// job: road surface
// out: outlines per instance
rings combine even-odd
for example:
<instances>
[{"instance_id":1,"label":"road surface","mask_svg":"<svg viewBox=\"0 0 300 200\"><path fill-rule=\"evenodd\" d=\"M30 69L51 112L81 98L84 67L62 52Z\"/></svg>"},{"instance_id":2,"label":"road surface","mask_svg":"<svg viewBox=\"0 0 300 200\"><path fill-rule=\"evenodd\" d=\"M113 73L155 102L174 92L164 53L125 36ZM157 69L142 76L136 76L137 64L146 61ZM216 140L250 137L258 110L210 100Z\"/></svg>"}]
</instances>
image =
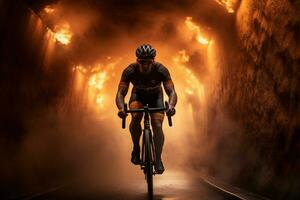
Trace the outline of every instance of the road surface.
<instances>
[{"instance_id":1,"label":"road surface","mask_svg":"<svg viewBox=\"0 0 300 200\"><path fill-rule=\"evenodd\" d=\"M104 181L99 184L96 183L87 185L84 183L79 181L75 184L71 184L66 186L56 188L47 192L33 195L25 199L36 199L59 200L61 199L66 200L70 199L75 200L113 200L142 200L147 199L147 188L146 183L143 178L132 178L132 177L125 180L123 179L119 182L109 183L109 181ZM154 200L222 200L230 198L225 196L221 193L217 192L210 187L199 178L194 178L177 171L167 171L162 175L154 177Z\"/></svg>"}]
</instances>

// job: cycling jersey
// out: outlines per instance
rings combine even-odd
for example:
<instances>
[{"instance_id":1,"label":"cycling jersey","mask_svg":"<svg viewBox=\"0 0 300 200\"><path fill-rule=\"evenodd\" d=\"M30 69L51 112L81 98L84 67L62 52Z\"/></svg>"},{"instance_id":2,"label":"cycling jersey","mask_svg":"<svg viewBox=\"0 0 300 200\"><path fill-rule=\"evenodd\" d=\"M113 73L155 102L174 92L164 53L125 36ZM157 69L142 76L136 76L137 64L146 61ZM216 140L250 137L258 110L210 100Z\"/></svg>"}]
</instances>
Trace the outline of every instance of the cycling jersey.
<instances>
[{"instance_id":1,"label":"cycling jersey","mask_svg":"<svg viewBox=\"0 0 300 200\"><path fill-rule=\"evenodd\" d=\"M149 107L164 107L163 100L163 91L160 83L171 80L171 76L167 68L158 62L154 62L151 67L150 73L144 74L140 72L138 63L133 63L126 67L122 74L121 82L132 83L133 87L131 94L130 100L129 101L129 105L133 101L139 101L144 105L149 103Z\"/></svg>"}]
</instances>

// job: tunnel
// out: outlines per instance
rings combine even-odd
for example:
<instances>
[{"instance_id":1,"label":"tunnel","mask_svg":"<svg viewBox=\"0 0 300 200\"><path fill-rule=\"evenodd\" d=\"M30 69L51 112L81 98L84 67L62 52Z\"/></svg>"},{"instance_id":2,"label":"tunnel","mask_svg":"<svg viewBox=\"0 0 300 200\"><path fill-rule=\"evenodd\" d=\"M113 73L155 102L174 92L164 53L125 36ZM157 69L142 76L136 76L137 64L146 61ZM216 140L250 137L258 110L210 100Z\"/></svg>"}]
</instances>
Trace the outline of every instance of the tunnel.
<instances>
[{"instance_id":1,"label":"tunnel","mask_svg":"<svg viewBox=\"0 0 300 200\"><path fill-rule=\"evenodd\" d=\"M300 106L300 0L189 0L159 1L115 0L107 1L85 0L18 0L13 1L0 1L0 27L1 32L0 71L1 116L0 125L0 199L145 199L146 188L144 178L139 168L130 163L132 143L128 127L131 119L127 118L126 129L122 129L115 98L122 72L129 64L136 61L135 50L140 44L149 43L157 50L156 59L169 69L178 97L176 113L173 117L173 126L169 127L165 118L163 126L165 141L162 155L166 170L163 175L154 177L154 199L226 199L234 193L251 195L255 199L300 199L300 161ZM129 102L130 91L124 101ZM168 101L168 96L164 93L164 99ZM239 199L248 199L234 195Z\"/></svg>"}]
</instances>

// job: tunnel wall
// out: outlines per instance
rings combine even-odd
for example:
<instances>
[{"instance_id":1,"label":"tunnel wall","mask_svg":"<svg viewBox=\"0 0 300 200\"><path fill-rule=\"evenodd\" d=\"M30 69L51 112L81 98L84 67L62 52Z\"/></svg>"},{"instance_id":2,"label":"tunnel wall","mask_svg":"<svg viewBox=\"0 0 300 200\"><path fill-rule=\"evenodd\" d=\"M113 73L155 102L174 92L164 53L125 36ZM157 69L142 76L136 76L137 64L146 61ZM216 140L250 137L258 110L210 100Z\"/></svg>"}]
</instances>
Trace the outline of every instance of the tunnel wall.
<instances>
[{"instance_id":1,"label":"tunnel wall","mask_svg":"<svg viewBox=\"0 0 300 200\"><path fill-rule=\"evenodd\" d=\"M58 130L55 130L59 105L64 97L68 90L72 71L68 58L64 53L64 48L54 44L52 55L48 54L47 50L49 42L46 37L48 30L31 8L22 1L1 1L0 7L1 9L0 20L1 31L0 54L0 106L1 110L0 115L0 160L1 164L0 169L0 199L17 197L24 194L32 192L37 188L42 188L52 184L53 179L58 179L62 176L61 169L63 164L56 162L63 159L57 158L62 147L60 143L50 139L57 135ZM50 140L47 146L42 140L46 138ZM50 148L55 149L52 153L48 153Z\"/></svg>"},{"instance_id":2,"label":"tunnel wall","mask_svg":"<svg viewBox=\"0 0 300 200\"><path fill-rule=\"evenodd\" d=\"M300 76L300 1L284 0L266 0L262 1L248 0L242 0L236 16L237 47L229 53L224 46L223 53L227 55L227 63L220 67L220 79L213 92L214 103L210 112L210 133L216 133L217 142L214 154L218 156L212 164L212 169L211 173L227 181L276 199L288 198L293 199L299 199L299 176L300 163L297 157L300 152L299 146L300 142L299 134L300 130L300 111L299 104L300 90L299 86ZM220 122L216 129L215 121ZM222 110L222 115L218 111Z\"/></svg>"}]
</instances>

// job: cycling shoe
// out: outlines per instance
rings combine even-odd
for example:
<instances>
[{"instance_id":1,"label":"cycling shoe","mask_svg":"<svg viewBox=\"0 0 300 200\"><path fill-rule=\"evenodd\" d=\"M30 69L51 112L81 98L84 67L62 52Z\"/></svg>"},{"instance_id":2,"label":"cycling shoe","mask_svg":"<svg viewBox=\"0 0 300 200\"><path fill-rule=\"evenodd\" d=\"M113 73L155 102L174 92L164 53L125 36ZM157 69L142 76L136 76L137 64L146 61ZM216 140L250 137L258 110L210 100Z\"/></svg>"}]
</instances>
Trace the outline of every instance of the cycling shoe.
<instances>
[{"instance_id":1,"label":"cycling shoe","mask_svg":"<svg viewBox=\"0 0 300 200\"><path fill-rule=\"evenodd\" d=\"M162 174L164 171L165 170L163 164L161 160L158 160L155 165L155 172L158 174Z\"/></svg>"},{"instance_id":2,"label":"cycling shoe","mask_svg":"<svg viewBox=\"0 0 300 200\"><path fill-rule=\"evenodd\" d=\"M137 151L133 150L131 156L131 162L136 165L139 165L141 163L140 156L140 151Z\"/></svg>"}]
</instances>

